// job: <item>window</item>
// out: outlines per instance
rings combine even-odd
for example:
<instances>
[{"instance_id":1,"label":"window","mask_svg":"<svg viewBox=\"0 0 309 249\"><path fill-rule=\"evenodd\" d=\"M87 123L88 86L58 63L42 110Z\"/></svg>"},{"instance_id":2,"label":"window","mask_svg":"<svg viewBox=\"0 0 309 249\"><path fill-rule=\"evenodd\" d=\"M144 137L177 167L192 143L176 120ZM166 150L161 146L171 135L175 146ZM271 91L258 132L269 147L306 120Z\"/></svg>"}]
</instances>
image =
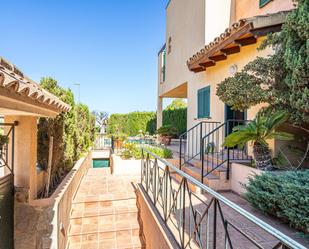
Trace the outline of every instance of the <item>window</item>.
<instances>
[{"instance_id":1,"label":"window","mask_svg":"<svg viewBox=\"0 0 309 249\"><path fill-rule=\"evenodd\" d=\"M206 118L210 117L210 86L208 86L204 88L198 90L198 118Z\"/></svg>"},{"instance_id":2,"label":"window","mask_svg":"<svg viewBox=\"0 0 309 249\"><path fill-rule=\"evenodd\" d=\"M271 1L273 0L259 0L259 6L260 8L265 6L265 5Z\"/></svg>"},{"instance_id":3,"label":"window","mask_svg":"<svg viewBox=\"0 0 309 249\"><path fill-rule=\"evenodd\" d=\"M168 54L170 54L172 49L172 39L173 38L169 37L168 42Z\"/></svg>"},{"instance_id":4,"label":"window","mask_svg":"<svg viewBox=\"0 0 309 249\"><path fill-rule=\"evenodd\" d=\"M162 65L161 63L162 67L161 69L162 75L162 82L164 82L166 77L166 52L165 49L162 53L162 63L161 61Z\"/></svg>"}]
</instances>

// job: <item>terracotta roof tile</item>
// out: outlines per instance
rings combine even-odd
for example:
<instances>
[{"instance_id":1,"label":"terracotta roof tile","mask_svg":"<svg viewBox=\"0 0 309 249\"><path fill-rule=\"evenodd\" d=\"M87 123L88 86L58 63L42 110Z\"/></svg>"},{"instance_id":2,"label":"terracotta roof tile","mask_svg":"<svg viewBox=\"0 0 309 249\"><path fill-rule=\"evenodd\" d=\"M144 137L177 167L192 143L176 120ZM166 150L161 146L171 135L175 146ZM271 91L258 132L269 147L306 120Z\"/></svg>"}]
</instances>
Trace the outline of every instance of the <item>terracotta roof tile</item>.
<instances>
[{"instance_id":1,"label":"terracotta roof tile","mask_svg":"<svg viewBox=\"0 0 309 249\"><path fill-rule=\"evenodd\" d=\"M66 112L71 109L70 105L66 104L57 97L44 89L38 84L33 81L24 75L16 66L12 64L0 57L0 86L4 87L9 90L22 95L38 101L47 105L47 106L51 106L55 108L60 112Z\"/></svg>"}]
</instances>

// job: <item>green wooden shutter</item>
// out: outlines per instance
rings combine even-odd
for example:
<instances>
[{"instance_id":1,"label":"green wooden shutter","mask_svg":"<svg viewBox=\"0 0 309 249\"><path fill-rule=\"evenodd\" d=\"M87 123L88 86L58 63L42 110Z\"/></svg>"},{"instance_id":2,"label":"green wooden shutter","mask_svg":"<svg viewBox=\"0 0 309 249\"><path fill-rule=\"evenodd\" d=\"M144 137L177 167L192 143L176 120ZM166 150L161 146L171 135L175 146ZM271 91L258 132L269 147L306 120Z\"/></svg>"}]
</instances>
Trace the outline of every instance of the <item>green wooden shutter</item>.
<instances>
[{"instance_id":1,"label":"green wooden shutter","mask_svg":"<svg viewBox=\"0 0 309 249\"><path fill-rule=\"evenodd\" d=\"M209 117L210 115L210 86L208 86L204 88L198 90L198 118L202 118Z\"/></svg>"},{"instance_id":2,"label":"green wooden shutter","mask_svg":"<svg viewBox=\"0 0 309 249\"><path fill-rule=\"evenodd\" d=\"M273 0L260 0L259 2L259 6L260 8L264 6L271 1Z\"/></svg>"},{"instance_id":3,"label":"green wooden shutter","mask_svg":"<svg viewBox=\"0 0 309 249\"><path fill-rule=\"evenodd\" d=\"M163 73L162 71L163 75L163 83L165 81L166 73L166 52L164 49L163 54L163 69L162 67Z\"/></svg>"}]
</instances>

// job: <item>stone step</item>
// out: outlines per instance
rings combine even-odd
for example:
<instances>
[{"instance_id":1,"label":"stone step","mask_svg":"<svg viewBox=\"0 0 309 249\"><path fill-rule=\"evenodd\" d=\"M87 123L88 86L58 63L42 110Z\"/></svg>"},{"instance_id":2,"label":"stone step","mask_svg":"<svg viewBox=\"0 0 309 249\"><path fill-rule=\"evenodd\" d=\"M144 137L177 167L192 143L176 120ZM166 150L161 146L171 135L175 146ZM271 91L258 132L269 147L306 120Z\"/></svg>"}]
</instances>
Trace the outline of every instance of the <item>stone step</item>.
<instances>
[{"instance_id":1,"label":"stone step","mask_svg":"<svg viewBox=\"0 0 309 249\"><path fill-rule=\"evenodd\" d=\"M213 170L219 164L212 164L208 162L204 161L204 175L208 172L212 171L211 174L213 174L221 179L226 178L226 174L227 168L226 164L220 165L217 169ZM200 160L192 160L188 163L185 164L196 168L197 168L200 172L201 175L202 163Z\"/></svg>"},{"instance_id":2,"label":"stone step","mask_svg":"<svg viewBox=\"0 0 309 249\"><path fill-rule=\"evenodd\" d=\"M99 232L106 232L108 228L112 231L117 230L130 229L134 229L139 227L137 216L138 218L137 212L132 212L130 213L114 214L98 216L87 217L75 218L70 218L70 224L69 235L75 235L76 233Z\"/></svg>"},{"instance_id":3,"label":"stone step","mask_svg":"<svg viewBox=\"0 0 309 249\"><path fill-rule=\"evenodd\" d=\"M102 215L116 214L128 212L133 212L137 211L136 201L135 197L131 199L117 200L94 201L83 203L74 203L72 206L71 214L71 218L86 217L88 217Z\"/></svg>"},{"instance_id":4,"label":"stone step","mask_svg":"<svg viewBox=\"0 0 309 249\"><path fill-rule=\"evenodd\" d=\"M205 177L204 176L203 183L206 185L216 190L219 190L219 185L220 187L219 181L220 183L220 178L217 176L211 173L210 174ZM183 171L194 178L199 181L201 181L201 173L200 169L191 165L183 165L182 168ZM188 183L189 187L193 192L197 193L201 193L201 189L195 185L189 182ZM179 174L175 173L174 174L173 178L178 182L179 182L183 179L182 178Z\"/></svg>"},{"instance_id":5,"label":"stone step","mask_svg":"<svg viewBox=\"0 0 309 249\"><path fill-rule=\"evenodd\" d=\"M139 229L123 229L123 230L89 233L85 234L73 235L68 238L69 244L69 248L77 248L81 243L89 245L88 249L95 248L123 248L121 249L130 248L144 248L140 239L140 233Z\"/></svg>"}]
</instances>

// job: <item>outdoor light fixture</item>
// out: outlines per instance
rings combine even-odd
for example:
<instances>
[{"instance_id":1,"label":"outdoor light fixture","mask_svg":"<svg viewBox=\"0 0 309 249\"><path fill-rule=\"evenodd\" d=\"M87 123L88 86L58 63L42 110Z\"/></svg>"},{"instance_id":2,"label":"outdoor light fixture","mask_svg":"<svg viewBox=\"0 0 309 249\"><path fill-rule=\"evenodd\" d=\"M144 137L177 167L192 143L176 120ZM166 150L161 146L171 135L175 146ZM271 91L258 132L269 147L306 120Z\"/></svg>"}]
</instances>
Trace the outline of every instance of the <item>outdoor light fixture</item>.
<instances>
[{"instance_id":1,"label":"outdoor light fixture","mask_svg":"<svg viewBox=\"0 0 309 249\"><path fill-rule=\"evenodd\" d=\"M231 65L229 68L229 72L231 75L235 75L238 69L238 66L235 64Z\"/></svg>"}]
</instances>

